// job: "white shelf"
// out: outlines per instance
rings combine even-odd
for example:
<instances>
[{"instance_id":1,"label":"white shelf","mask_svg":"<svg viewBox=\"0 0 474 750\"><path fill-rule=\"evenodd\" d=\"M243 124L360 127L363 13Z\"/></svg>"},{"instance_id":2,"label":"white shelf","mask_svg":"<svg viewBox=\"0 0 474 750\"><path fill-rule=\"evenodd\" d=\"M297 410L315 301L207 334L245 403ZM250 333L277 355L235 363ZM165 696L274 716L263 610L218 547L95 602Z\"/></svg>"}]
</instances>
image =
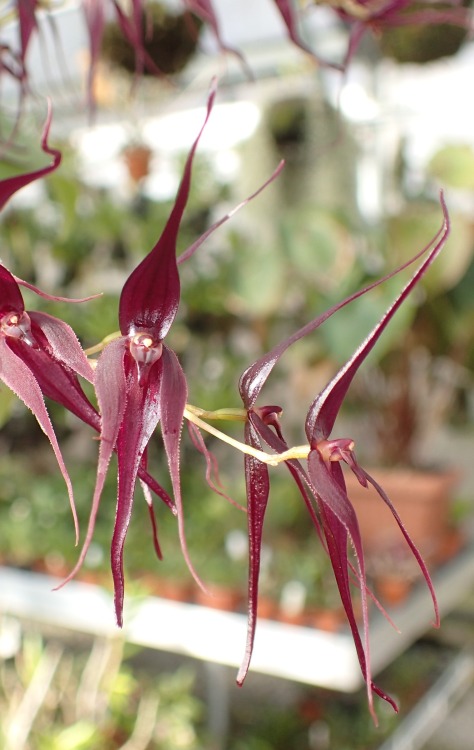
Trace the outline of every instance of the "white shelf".
<instances>
[{"instance_id":1,"label":"white shelf","mask_svg":"<svg viewBox=\"0 0 474 750\"><path fill-rule=\"evenodd\" d=\"M189 656L209 662L238 667L243 656L246 634L246 619L244 615L219 611L191 604L181 603L151 597L146 599L126 600L123 636L129 643ZM357 690L363 683L351 635L348 630L332 633L265 620L258 622L251 671L346 692ZM97 636L116 636L120 633L115 624L112 598L107 592L93 585L72 581L59 591L51 591L58 582L54 578L36 573L0 567L0 612L37 622ZM401 632L397 634L379 612L374 613L371 626L371 660L374 675L383 669L429 628L433 617L431 600L426 588L420 585L403 605L393 612L394 619ZM470 592L474 578L474 546L469 546L452 561L436 572L434 580L442 615L452 610Z\"/></svg>"}]
</instances>

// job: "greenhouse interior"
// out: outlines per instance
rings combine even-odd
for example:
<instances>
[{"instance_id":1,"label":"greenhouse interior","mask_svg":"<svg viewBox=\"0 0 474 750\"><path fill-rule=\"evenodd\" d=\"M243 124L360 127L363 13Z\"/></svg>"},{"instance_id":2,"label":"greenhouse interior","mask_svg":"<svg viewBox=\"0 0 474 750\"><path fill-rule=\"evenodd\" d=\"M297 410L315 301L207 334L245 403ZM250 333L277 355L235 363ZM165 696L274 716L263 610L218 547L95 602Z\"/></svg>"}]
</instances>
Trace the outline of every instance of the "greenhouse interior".
<instances>
[{"instance_id":1,"label":"greenhouse interior","mask_svg":"<svg viewBox=\"0 0 474 750\"><path fill-rule=\"evenodd\" d=\"M471 96L474 67L474 4L468 0L4 0L0 4L0 745L3 750L471 750L474 733L474 109Z\"/></svg>"}]
</instances>

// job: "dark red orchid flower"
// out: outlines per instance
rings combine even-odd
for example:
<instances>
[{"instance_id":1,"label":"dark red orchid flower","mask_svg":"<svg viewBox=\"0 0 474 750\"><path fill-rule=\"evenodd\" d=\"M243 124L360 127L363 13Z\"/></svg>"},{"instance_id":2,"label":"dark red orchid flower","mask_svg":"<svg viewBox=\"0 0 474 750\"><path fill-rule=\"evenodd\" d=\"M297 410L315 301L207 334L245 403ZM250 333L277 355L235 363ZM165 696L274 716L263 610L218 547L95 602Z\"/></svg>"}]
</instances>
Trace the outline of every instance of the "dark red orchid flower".
<instances>
[{"instance_id":1,"label":"dark red orchid flower","mask_svg":"<svg viewBox=\"0 0 474 750\"><path fill-rule=\"evenodd\" d=\"M349 439L331 439L331 431L352 379L397 310L428 269L444 246L450 230L449 219L443 197L440 198L444 217L443 226L431 243L407 263L334 306L278 345L244 372L239 383L240 393L248 415L245 431L246 443L259 451L264 443L279 454L289 450L280 428L281 406L256 407L256 401L272 369L289 346L321 325L329 316L424 256L424 260L398 297L351 358L318 396L309 409L305 426L309 447L289 454L285 462L296 483L310 514L313 524L330 557L340 595L353 636L363 675L367 683L370 710L373 714L372 691L395 705L371 680L368 638L368 618L367 589L362 542L355 512L346 491L341 462L345 462L365 487L371 483L390 509L418 563L432 594L435 611L435 625L439 620L437 602L427 568L390 500L378 484L356 461L353 441ZM245 459L249 537L248 631L246 653L236 681L241 685L249 668L255 633L258 599L258 585L263 525L270 492L269 466L250 454ZM353 608L350 587L351 577L361 591L364 637L362 642ZM355 554L355 566L348 558L348 542L352 543ZM307 468L299 459L307 454Z\"/></svg>"},{"instance_id":2,"label":"dark red orchid flower","mask_svg":"<svg viewBox=\"0 0 474 750\"><path fill-rule=\"evenodd\" d=\"M118 483L117 510L111 548L111 558L117 620L121 625L124 595L123 558L124 543L131 515L136 481L140 466L146 467L146 449L154 430L160 424L174 495L174 506L178 519L179 536L185 558L196 581L200 582L186 552L180 483L180 440L188 390L185 376L175 353L165 345L164 340L176 315L180 300L180 282L177 263L187 260L213 231L262 190L281 170L282 164L264 185L235 209L213 225L177 259L176 254L177 236L189 193L194 154L214 103L216 87L212 85L203 125L189 153L173 209L158 242L125 282L119 302L119 321L121 336L107 345L100 356L95 372L94 382L102 422L98 471L87 535L78 563L67 579L73 577L82 564L92 537L97 513L111 455L115 451L118 457Z\"/></svg>"},{"instance_id":3,"label":"dark red orchid flower","mask_svg":"<svg viewBox=\"0 0 474 750\"><path fill-rule=\"evenodd\" d=\"M15 277L4 267L0 265L0 378L32 411L51 442L67 484L77 528L77 522L72 501L72 489L46 409L43 396L60 404L100 434L101 422L99 414L86 395L78 379L79 375L93 384L94 372L74 332L64 321L42 312L26 311L19 285L25 286L40 296L53 301L80 303L92 300L96 296L79 299L69 299L45 293L29 283ZM139 467L139 478L174 511L173 502L164 490L145 470L145 465Z\"/></svg>"},{"instance_id":4,"label":"dark red orchid flower","mask_svg":"<svg viewBox=\"0 0 474 750\"><path fill-rule=\"evenodd\" d=\"M189 193L193 159L200 138L211 111L216 93L214 87L209 97L207 112L202 128L189 153L173 210L156 245L132 273L124 285L119 304L119 323L122 336L107 346L99 359L95 374L95 387L102 419L101 441L97 481L93 502L91 533L112 451L116 448L118 459L118 485L117 510L111 552L117 622L122 625L124 587L123 574L123 549L132 509L137 470L153 433L159 422L167 457L178 518L180 540L186 556L179 472L179 450L184 411L187 399L186 379L176 356L163 342L176 315L180 299L180 284L176 254L177 236Z\"/></svg>"},{"instance_id":5,"label":"dark red orchid flower","mask_svg":"<svg viewBox=\"0 0 474 750\"><path fill-rule=\"evenodd\" d=\"M73 300L47 294L29 283L15 277L4 267L0 265L0 377L10 389L16 393L32 411L51 443L67 485L76 528L76 537L78 531L71 484L44 401L44 396L60 404L99 433L101 429L100 416L84 392L78 379L78 375L93 383L94 376L92 368L71 328L61 320L41 312L26 312L19 285L28 288L40 296L53 301L85 302L96 296ZM0 209L14 193L31 182L42 177L55 170L61 162L61 153L48 145L48 137L51 121L51 109L49 109L41 144L44 152L53 157L51 164L34 171L17 175L0 181ZM140 480L174 511L174 504L166 492L146 470L145 463L141 462L138 473ZM148 504L153 521L153 510L147 497Z\"/></svg>"},{"instance_id":6,"label":"dark red orchid flower","mask_svg":"<svg viewBox=\"0 0 474 750\"><path fill-rule=\"evenodd\" d=\"M7 269L0 265L0 378L26 405L33 413L50 441L66 483L77 529L77 524L71 483L44 401L44 394L60 403L72 412L89 422L94 421L93 409L82 390L77 378L78 374L91 382L93 381L93 371L73 331L66 323L45 313L25 311L23 299L17 282Z\"/></svg>"}]
</instances>

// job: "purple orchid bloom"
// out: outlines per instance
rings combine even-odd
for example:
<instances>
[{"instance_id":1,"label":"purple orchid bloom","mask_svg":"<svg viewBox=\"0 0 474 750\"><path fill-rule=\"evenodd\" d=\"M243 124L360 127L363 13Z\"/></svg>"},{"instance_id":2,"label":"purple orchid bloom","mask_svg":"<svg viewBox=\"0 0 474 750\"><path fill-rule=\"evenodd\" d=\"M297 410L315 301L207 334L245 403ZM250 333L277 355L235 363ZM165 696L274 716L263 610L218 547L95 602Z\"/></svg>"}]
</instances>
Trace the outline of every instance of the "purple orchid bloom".
<instances>
[{"instance_id":1,"label":"purple orchid bloom","mask_svg":"<svg viewBox=\"0 0 474 750\"><path fill-rule=\"evenodd\" d=\"M100 416L85 394L77 377L77 373L92 382L93 371L72 329L59 319L40 313L26 312L18 283L53 301L81 302L93 299L96 295L78 301L47 294L30 284L15 277L5 268L0 265L0 289L3 299L1 311L0 336L4 362L0 362L0 377L30 408L50 440L67 485L77 536L78 528L71 483L44 402L45 396L59 403L99 433L102 429ZM6 204L13 194L30 183L58 169L62 156L61 152L49 146L48 140L52 117L52 110L50 104L41 140L42 152L53 157L51 163L39 169L16 175L0 181L0 210ZM152 503L148 490L152 490L175 514L176 507L166 491L146 470L146 451L142 453L137 472L143 486L152 524L154 547L161 558ZM190 257L212 232L264 189L281 172L282 162L269 180L251 196L207 230L177 261L182 262ZM182 204L177 212L177 230L187 199L193 150L177 204L182 199ZM102 3L88 3L91 19L98 29L101 23ZM23 34L27 42L36 25L30 22L29 35ZM208 117L213 105L214 91L209 102ZM29 368L30 374L22 378L20 373ZM26 10L30 13L34 16L35 7L31 6ZM138 9L140 0L134 2ZM16 359L9 351L16 352ZM33 321L34 333L30 330ZM42 325L44 330L39 334Z\"/></svg>"},{"instance_id":2,"label":"purple orchid bloom","mask_svg":"<svg viewBox=\"0 0 474 750\"><path fill-rule=\"evenodd\" d=\"M158 242L125 282L119 301L119 322L121 335L106 346L99 358L95 371L94 382L102 422L98 470L87 534L77 563L65 582L71 579L81 566L91 541L104 483L112 453L116 451L118 458L118 481L117 510L111 548L111 559L117 621L122 624L124 589L123 566L123 550L132 510L135 486L140 467L145 468L147 446L156 427L160 424L171 480L180 541L187 564L196 581L204 588L189 559L185 538L180 483L180 441L188 390L185 376L176 354L163 342L176 316L180 300L180 284L178 264L190 258L207 237L246 203L260 193L281 172L282 164L258 190L228 214L216 222L177 259L176 254L177 237L189 193L194 155L214 104L216 89L214 82L208 99L207 110L202 127L189 153L173 209ZM195 442L208 461L209 456L194 430Z\"/></svg>"},{"instance_id":3,"label":"purple orchid bloom","mask_svg":"<svg viewBox=\"0 0 474 750\"><path fill-rule=\"evenodd\" d=\"M7 269L0 265L0 378L25 404L33 413L50 441L67 486L77 534L78 530L71 483L44 401L44 395L53 399L89 423L98 418L83 391L77 378L78 374L91 382L93 381L93 371L72 329L64 322L45 313L26 311L17 281ZM61 298L49 297L57 300Z\"/></svg>"},{"instance_id":4,"label":"purple orchid bloom","mask_svg":"<svg viewBox=\"0 0 474 750\"><path fill-rule=\"evenodd\" d=\"M373 691L397 709L392 700L371 681L368 636L368 615L367 594L376 599L367 588L362 542L355 512L348 496L340 463L345 461L363 486L372 485L390 509L418 563L431 592L435 611L435 626L439 624L438 606L428 570L391 501L381 487L356 461L353 441L349 439L331 439L331 431L352 379L397 310L431 265L443 247L450 231L449 219L444 199L440 196L444 219L442 227L434 239L415 257L386 276L335 305L279 344L245 371L240 380L239 389L248 417L245 429L245 442L259 451L264 443L282 456L300 491L318 535L330 557L340 595L353 636L363 676L367 683L369 707L375 719L372 695ZM426 255L425 259L395 301L354 354L312 403L306 419L305 429L309 445L293 451L289 450L280 427L281 406L256 407L256 401L272 369L289 346L318 327L335 312ZM248 622L246 653L237 678L238 684L242 684L248 671L254 642L258 602L258 586L263 525L270 492L269 466L252 455L245 455L249 546ZM362 642L353 608L350 589L351 578L361 591L364 637ZM350 540L355 551L356 565L349 562L347 548ZM307 469L298 459L307 456Z\"/></svg>"},{"instance_id":5,"label":"purple orchid bloom","mask_svg":"<svg viewBox=\"0 0 474 750\"><path fill-rule=\"evenodd\" d=\"M156 245L131 274L124 285L119 302L119 321L121 336L106 346L99 359L95 372L95 386L102 422L99 462L88 530L82 551L77 564L67 580L71 578L81 566L91 540L108 466L113 452L118 452L118 472L117 510L111 548L111 560L117 622L122 626L124 593L123 554L125 539L132 511L134 491L140 462L145 461L148 442L160 422L177 511L180 540L191 571L192 566L187 555L184 534L179 471L179 447L187 393L186 379L175 353L163 343L177 312L180 299L180 284L176 254L177 236L189 193L193 159L200 138L213 106L215 91L214 87L210 94L204 123L189 153L173 210Z\"/></svg>"},{"instance_id":6,"label":"purple orchid bloom","mask_svg":"<svg viewBox=\"0 0 474 750\"><path fill-rule=\"evenodd\" d=\"M99 414L84 392L77 376L81 376L92 383L94 379L94 373L72 329L63 321L44 313L30 311L26 312L19 285L26 287L38 295L53 301L80 303L94 299L97 295L75 300L45 293L31 284L15 277L0 264L0 377L5 383L32 411L51 443L67 485L77 536L78 528L71 484L44 401L44 396L60 404L100 434L101 422ZM61 152L47 145L52 113L50 107L40 143L44 152L53 157L51 164L37 170L17 175L0 181L0 208L21 188L55 170L61 163ZM146 470L145 463L141 462L138 473L141 481L174 511L173 502L166 492ZM146 496L151 517L154 525L153 509L148 496ZM154 544L158 548L158 542L154 536Z\"/></svg>"},{"instance_id":7,"label":"purple orchid bloom","mask_svg":"<svg viewBox=\"0 0 474 750\"><path fill-rule=\"evenodd\" d=\"M64 321L42 312L26 311L19 285L25 286L40 296L52 301L80 303L94 299L97 295L81 299L70 299L47 294L29 283L15 277L0 264L0 345L1 349L0 366L0 378L31 410L50 440L67 485L77 531L77 520L74 508L71 485L44 402L46 397L60 404L100 434L101 422L99 414L86 395L78 379L78 375L93 384L94 372L74 332ZM173 503L165 491L146 471L145 466L141 465L139 471L140 479L173 510Z\"/></svg>"}]
</instances>

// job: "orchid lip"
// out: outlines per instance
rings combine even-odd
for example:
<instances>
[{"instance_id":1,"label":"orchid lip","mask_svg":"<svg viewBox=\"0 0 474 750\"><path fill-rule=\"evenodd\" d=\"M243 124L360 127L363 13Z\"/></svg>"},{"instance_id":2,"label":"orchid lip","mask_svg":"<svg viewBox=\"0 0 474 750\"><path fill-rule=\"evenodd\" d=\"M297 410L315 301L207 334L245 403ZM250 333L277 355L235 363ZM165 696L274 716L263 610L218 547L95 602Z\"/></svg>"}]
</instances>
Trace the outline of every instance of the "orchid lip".
<instances>
[{"instance_id":1,"label":"orchid lip","mask_svg":"<svg viewBox=\"0 0 474 750\"><path fill-rule=\"evenodd\" d=\"M347 454L349 454L354 450L354 441L349 438L338 438L340 439L326 440L322 440L317 443L316 448L325 461L336 462L346 460Z\"/></svg>"},{"instance_id":2,"label":"orchid lip","mask_svg":"<svg viewBox=\"0 0 474 750\"><path fill-rule=\"evenodd\" d=\"M135 331L129 335L129 350L131 355L137 364L139 382L140 386L145 385L149 371L156 361L161 358L163 350L163 346L161 341L157 340L147 331Z\"/></svg>"},{"instance_id":3,"label":"orchid lip","mask_svg":"<svg viewBox=\"0 0 474 750\"><path fill-rule=\"evenodd\" d=\"M34 338L31 331L31 322L29 316L26 312L13 312L15 311L4 314L0 320L0 332L8 337L17 339L24 342L31 347L38 348L37 343Z\"/></svg>"}]
</instances>

